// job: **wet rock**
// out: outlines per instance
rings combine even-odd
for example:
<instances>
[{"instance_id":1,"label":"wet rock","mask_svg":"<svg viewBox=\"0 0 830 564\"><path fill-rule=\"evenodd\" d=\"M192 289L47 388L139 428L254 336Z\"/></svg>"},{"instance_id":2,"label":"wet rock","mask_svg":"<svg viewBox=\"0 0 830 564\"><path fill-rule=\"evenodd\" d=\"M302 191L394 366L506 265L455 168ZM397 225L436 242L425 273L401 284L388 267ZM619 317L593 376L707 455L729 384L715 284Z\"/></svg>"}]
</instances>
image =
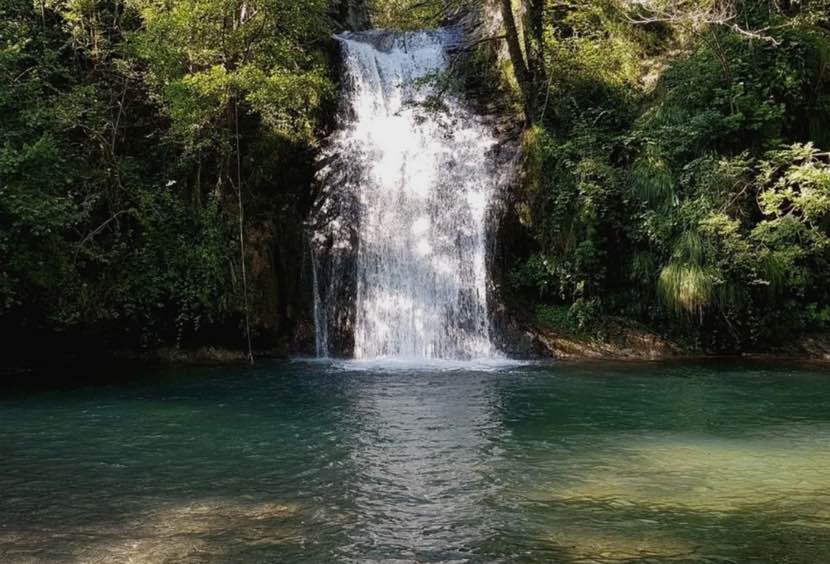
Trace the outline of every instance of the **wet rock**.
<instances>
[{"instance_id":1,"label":"wet rock","mask_svg":"<svg viewBox=\"0 0 830 564\"><path fill-rule=\"evenodd\" d=\"M369 29L371 26L369 12L366 0L334 0L332 6L336 20L346 29L354 31Z\"/></svg>"}]
</instances>

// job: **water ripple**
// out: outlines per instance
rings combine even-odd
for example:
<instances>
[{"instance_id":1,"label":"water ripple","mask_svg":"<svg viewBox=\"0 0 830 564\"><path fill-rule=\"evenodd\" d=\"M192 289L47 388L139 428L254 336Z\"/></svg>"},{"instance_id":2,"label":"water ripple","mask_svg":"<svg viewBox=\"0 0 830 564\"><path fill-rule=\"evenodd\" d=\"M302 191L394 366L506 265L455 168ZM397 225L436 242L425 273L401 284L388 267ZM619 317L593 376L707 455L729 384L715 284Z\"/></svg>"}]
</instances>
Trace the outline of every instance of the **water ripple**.
<instances>
[{"instance_id":1,"label":"water ripple","mask_svg":"<svg viewBox=\"0 0 830 564\"><path fill-rule=\"evenodd\" d=\"M208 368L148 373L139 382L49 390L7 390L0 401L0 562L739 562L822 562L830 550L830 378L819 370L751 365L519 365L498 369L475 367L429 370L411 367L355 368L349 363L291 362L247 368Z\"/></svg>"}]
</instances>

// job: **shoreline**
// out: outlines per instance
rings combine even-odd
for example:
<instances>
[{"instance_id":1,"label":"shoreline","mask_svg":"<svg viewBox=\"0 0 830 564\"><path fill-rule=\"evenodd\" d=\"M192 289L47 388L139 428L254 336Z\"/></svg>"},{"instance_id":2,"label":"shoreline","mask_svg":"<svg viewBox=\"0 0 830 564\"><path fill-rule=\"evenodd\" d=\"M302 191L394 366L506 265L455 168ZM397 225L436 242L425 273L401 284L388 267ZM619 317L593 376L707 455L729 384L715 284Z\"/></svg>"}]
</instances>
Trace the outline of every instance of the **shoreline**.
<instances>
[{"instance_id":1,"label":"shoreline","mask_svg":"<svg viewBox=\"0 0 830 564\"><path fill-rule=\"evenodd\" d=\"M197 349L181 349L173 351L166 349L136 353L116 352L99 357L77 357L69 359L57 359L44 363L0 367L0 376L8 378L47 373L58 370L85 368L90 372L81 379L93 378L102 372L129 366L138 369L149 367L211 367L249 365L246 351L225 348L204 347ZM830 356L821 356L775 352L701 353L688 352L669 356L602 355L590 354L581 356L573 354L557 356L534 355L525 357L507 356L513 360L525 360L530 362L576 364L617 364L621 365L694 363L729 362L739 362L743 361L775 365L785 363L799 365L830 365ZM314 358L301 355L288 355L275 351L263 350L254 352L255 363L309 359Z\"/></svg>"}]
</instances>

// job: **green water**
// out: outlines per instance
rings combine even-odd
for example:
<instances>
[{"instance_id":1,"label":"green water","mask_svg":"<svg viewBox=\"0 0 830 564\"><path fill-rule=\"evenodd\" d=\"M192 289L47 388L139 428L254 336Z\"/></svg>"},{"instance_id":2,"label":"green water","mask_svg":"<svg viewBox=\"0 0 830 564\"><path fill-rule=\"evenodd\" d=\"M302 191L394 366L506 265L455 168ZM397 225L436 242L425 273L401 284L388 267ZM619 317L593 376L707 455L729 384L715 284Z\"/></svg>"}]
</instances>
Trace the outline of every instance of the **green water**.
<instances>
[{"instance_id":1,"label":"green water","mask_svg":"<svg viewBox=\"0 0 830 564\"><path fill-rule=\"evenodd\" d=\"M536 365L488 370L420 370L294 362L242 367L193 368L111 374L101 382L73 384L68 373L60 386L7 386L0 397L0 562L361 562L830 562L830 371L825 367L731 364L638 365L568 364Z\"/></svg>"}]
</instances>

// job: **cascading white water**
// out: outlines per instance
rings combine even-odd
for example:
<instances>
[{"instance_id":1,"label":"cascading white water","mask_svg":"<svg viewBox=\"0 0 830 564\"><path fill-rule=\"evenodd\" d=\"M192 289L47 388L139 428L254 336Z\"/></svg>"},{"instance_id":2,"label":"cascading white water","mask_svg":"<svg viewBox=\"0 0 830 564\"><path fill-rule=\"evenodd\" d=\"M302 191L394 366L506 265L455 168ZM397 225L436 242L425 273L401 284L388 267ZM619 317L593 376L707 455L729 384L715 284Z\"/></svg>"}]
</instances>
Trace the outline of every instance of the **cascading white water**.
<instances>
[{"instance_id":1,"label":"cascading white water","mask_svg":"<svg viewBox=\"0 0 830 564\"><path fill-rule=\"evenodd\" d=\"M487 302L487 272L485 262L486 212L497 183L487 156L496 139L460 99L441 91L433 79L449 68L448 50L456 36L449 30L400 34L379 31L339 36L343 45L348 119L334 137L330 153L360 170L360 180L350 187L357 205L354 220L357 243L355 263L354 357L358 359L389 357L420 359L463 359L495 357L497 353L491 342ZM319 355L322 337L327 339L328 329L319 325L332 317L324 311L337 305L320 302L321 291L314 291ZM441 110L426 109L425 102L440 99ZM329 187L329 198L337 198L337 186Z\"/></svg>"}]
</instances>

